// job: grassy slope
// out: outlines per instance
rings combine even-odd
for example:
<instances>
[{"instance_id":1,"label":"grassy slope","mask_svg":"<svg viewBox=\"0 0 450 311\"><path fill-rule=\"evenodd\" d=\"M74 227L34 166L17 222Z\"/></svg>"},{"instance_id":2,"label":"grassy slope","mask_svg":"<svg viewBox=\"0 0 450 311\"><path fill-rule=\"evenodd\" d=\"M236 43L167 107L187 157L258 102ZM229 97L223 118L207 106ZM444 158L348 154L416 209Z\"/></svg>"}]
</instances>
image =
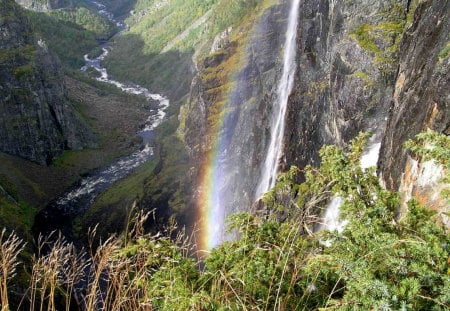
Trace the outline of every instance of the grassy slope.
<instances>
[{"instance_id":1,"label":"grassy slope","mask_svg":"<svg viewBox=\"0 0 450 311\"><path fill-rule=\"evenodd\" d=\"M254 9L258 1L251 1L235 0L231 1L217 0L200 1L196 0L170 0L163 2L152 0L137 0L133 13L126 21L131 28L114 39L114 48L106 61L111 74L123 80L135 81L154 90L166 93L174 99L187 93L192 78L191 67L191 59L195 52L201 50L206 53L214 36L231 25L240 24L247 13ZM179 42L173 42L183 31L207 15L206 21L191 29L187 35L181 36ZM161 53L168 43L173 43L172 49Z\"/></svg>"},{"instance_id":2,"label":"grassy slope","mask_svg":"<svg viewBox=\"0 0 450 311\"><path fill-rule=\"evenodd\" d=\"M191 69L192 65L192 57L195 47L199 42L205 29L204 23L192 31L193 34L185 38L181 48L177 46L165 53L160 53L169 42L200 18L210 9L216 0L203 1L191 0L186 1L178 0L170 0L164 5L158 5L159 1L147 0L138 0L134 9L134 13L126 21L130 29L114 39L114 48L106 62L111 73L120 79L134 81L148 87L153 90L165 93L173 99L178 99L188 92L192 75Z\"/></svg>"},{"instance_id":3,"label":"grassy slope","mask_svg":"<svg viewBox=\"0 0 450 311\"><path fill-rule=\"evenodd\" d=\"M51 50L56 53L63 63L65 65L77 70L84 65L84 60L83 55L88 53L94 48L98 46L98 40L109 38L116 30L115 26L110 23L107 19L83 7L79 8L42 13L32 11L28 11L28 15L33 24L36 33L38 38L43 38Z\"/></svg>"}]
</instances>

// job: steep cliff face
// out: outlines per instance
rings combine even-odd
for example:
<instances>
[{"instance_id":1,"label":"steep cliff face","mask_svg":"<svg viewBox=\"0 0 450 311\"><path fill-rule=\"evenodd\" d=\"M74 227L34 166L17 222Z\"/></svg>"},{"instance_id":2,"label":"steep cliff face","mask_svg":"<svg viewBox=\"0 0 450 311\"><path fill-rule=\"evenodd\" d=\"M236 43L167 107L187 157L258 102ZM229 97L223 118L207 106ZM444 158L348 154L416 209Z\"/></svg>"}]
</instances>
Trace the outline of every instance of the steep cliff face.
<instances>
[{"instance_id":1,"label":"steep cliff face","mask_svg":"<svg viewBox=\"0 0 450 311\"><path fill-rule=\"evenodd\" d=\"M95 147L95 137L76 114L65 98L65 92L62 73L58 62L49 52L44 42L35 40L29 23L18 6L11 0L5 0L2 5L0 13L0 27L1 31L0 50L0 151L15 155L43 164L48 163L64 149L80 149L88 146Z\"/></svg>"},{"instance_id":2,"label":"steep cliff face","mask_svg":"<svg viewBox=\"0 0 450 311\"><path fill-rule=\"evenodd\" d=\"M72 0L16 0L17 3L24 7L28 9L31 9L37 11L45 11L59 9L72 6L73 5Z\"/></svg>"},{"instance_id":3,"label":"steep cliff face","mask_svg":"<svg viewBox=\"0 0 450 311\"><path fill-rule=\"evenodd\" d=\"M276 88L280 73L280 60L289 6L287 0L278 5L270 6L249 26L243 26L237 30L228 29L217 37L213 44L212 53L198 64L199 73L192 83L191 96L187 110L185 139L194 167L201 168L192 174L200 180L203 187L208 187L204 179L208 169L222 177L216 178L213 187L217 200L226 207L227 212L237 211L252 204L260 173L260 166L263 161L269 138L270 107L275 97ZM200 192L209 190L201 188Z\"/></svg>"},{"instance_id":4,"label":"steep cliff face","mask_svg":"<svg viewBox=\"0 0 450 311\"><path fill-rule=\"evenodd\" d=\"M291 97L287 119L288 124L285 139L285 164L302 166L318 162L317 152L323 144L335 144L343 146L360 131L371 131L376 134L373 141L381 141L380 134L384 128L393 89L392 84L396 70L395 60L398 43L406 16L406 3L395 1L314 1L304 0L302 5L298 31L298 66L295 91Z\"/></svg>"},{"instance_id":5,"label":"steep cliff face","mask_svg":"<svg viewBox=\"0 0 450 311\"><path fill-rule=\"evenodd\" d=\"M424 163L420 159L414 158L402 147L405 142L419 133L430 129L448 135L450 134L450 78L449 74L450 64L449 52L450 12L450 1L429 0L421 2L415 11L413 23L405 32L400 46L399 69L393 96L393 101L385 134L384 134L379 163L379 170L387 187L396 190L400 188L406 192L404 197L417 196L424 202L437 208L445 206L445 202L432 199L440 189L437 184L441 170L429 163Z\"/></svg>"},{"instance_id":6,"label":"steep cliff face","mask_svg":"<svg viewBox=\"0 0 450 311\"><path fill-rule=\"evenodd\" d=\"M399 189L407 155L402 148L402 143L428 127L449 134L448 114L449 90L448 67L449 1L372 1L360 0L356 1L302 0L301 4L297 40L297 69L294 88L289 101L283 147L284 153L280 166L284 168L294 165L318 164L318 152L325 143L344 146L361 131L370 131L374 133L370 143L383 143L379 169L389 189ZM286 17L286 5L290 1L282 1L264 13L247 34L250 39L245 48L233 38L247 30L242 29L224 32L216 41L223 45L199 64L199 72L192 85L190 102L183 111L187 114L185 126L186 143L195 167L200 167L206 153L217 152L216 160L224 167L222 188L228 188L234 196L233 206L246 205L252 200L252 194L267 144L269 132L269 118L274 97L274 88L280 73L275 69L279 64L280 51L272 47L281 47L284 28L281 19ZM240 49L246 56L241 69L230 81L221 76L226 68L239 61L233 59ZM215 144L217 136L225 137L220 144Z\"/></svg>"}]
</instances>

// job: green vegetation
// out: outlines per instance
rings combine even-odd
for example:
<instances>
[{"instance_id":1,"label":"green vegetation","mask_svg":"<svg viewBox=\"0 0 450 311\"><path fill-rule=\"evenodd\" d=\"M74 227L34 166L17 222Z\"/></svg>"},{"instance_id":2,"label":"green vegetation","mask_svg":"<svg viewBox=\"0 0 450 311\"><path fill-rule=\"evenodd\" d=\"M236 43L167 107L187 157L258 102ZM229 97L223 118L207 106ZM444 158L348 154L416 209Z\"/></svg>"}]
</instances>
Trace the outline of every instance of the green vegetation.
<instances>
[{"instance_id":1,"label":"green vegetation","mask_svg":"<svg viewBox=\"0 0 450 311\"><path fill-rule=\"evenodd\" d=\"M189 245L189 237L175 233L176 228L169 228L165 234L143 235L144 223L148 220L149 214L139 213L129 222L128 229L121 238L110 238L92 250L92 263L87 270L85 252L79 253L69 244L57 238L48 255L35 258L30 281L28 300L32 309L47 304L50 310L57 310L56 298L68 307L74 282L90 271L85 290L85 302L88 310L94 310L100 299L107 310L293 310L447 310L450 306L450 243L450 234L436 222L435 214L411 199L408 209L400 220L395 215L399 206L397 194L387 191L380 186L373 169L363 170L358 166L367 135L359 135L347 151L329 145L321 150L322 163L319 168L307 167L302 170L294 168L281 176L275 189L265 196L267 210L259 216L246 213L234 215L229 219L229 228L237 237L213 249L204 260L200 270L192 257L194 250ZM311 216L325 206L330 197L338 195L343 199L342 216L348 221L342 232L309 231L315 220ZM430 156L446 163L450 160L449 154L443 150L448 141L437 134L424 134L415 142L408 143L413 149L432 136L438 143L427 149ZM2 267L14 267L18 259L4 256L21 248L19 242L14 249L8 241L16 239L12 234L9 239L1 238ZM8 283L1 283L2 303L6 306L9 290ZM300 171L304 176L306 181L300 185L293 181ZM11 269L4 269L2 276L12 281ZM101 289L105 296L99 295L100 280L106 277ZM60 278L45 277L59 274Z\"/></svg>"},{"instance_id":2,"label":"green vegetation","mask_svg":"<svg viewBox=\"0 0 450 311\"><path fill-rule=\"evenodd\" d=\"M140 0L136 3L135 10L139 12L143 10L148 11L144 18L139 18L139 15L131 17L125 21L132 26L128 33L138 35L145 44L142 52L145 54L155 54L160 52L168 42L174 38L207 12L217 0L209 0L205 1L193 0L170 0L168 3L157 6L153 0Z\"/></svg>"},{"instance_id":3,"label":"green vegetation","mask_svg":"<svg viewBox=\"0 0 450 311\"><path fill-rule=\"evenodd\" d=\"M383 22L374 25L368 24L362 24L355 28L350 34L358 43L361 48L367 51L374 56L374 62L383 76L387 77L391 77L395 74L398 55L399 44L409 16L403 7L398 4L394 3L386 6L379 14L383 18Z\"/></svg>"},{"instance_id":4,"label":"green vegetation","mask_svg":"<svg viewBox=\"0 0 450 311\"><path fill-rule=\"evenodd\" d=\"M37 34L42 37L50 49L57 54L64 64L72 68L77 69L84 65L84 60L83 55L88 54L91 50L99 45L98 40L102 40L110 37L116 30L115 26L103 17L85 8L81 7L75 9L54 11L46 13L39 13L31 11L27 11L29 17Z\"/></svg>"},{"instance_id":5,"label":"green vegetation","mask_svg":"<svg viewBox=\"0 0 450 311\"><path fill-rule=\"evenodd\" d=\"M25 78L30 77L33 75L34 71L34 67L30 64L25 64L27 65L20 66L15 68L14 70L14 74L16 78Z\"/></svg>"},{"instance_id":6,"label":"green vegetation","mask_svg":"<svg viewBox=\"0 0 450 311\"><path fill-rule=\"evenodd\" d=\"M35 72L36 68L36 56L37 52L36 47L32 44L26 44L26 45L15 47L17 48L4 49L0 49L0 66L12 71L15 78L20 79L26 79L33 76Z\"/></svg>"},{"instance_id":7,"label":"green vegetation","mask_svg":"<svg viewBox=\"0 0 450 311\"><path fill-rule=\"evenodd\" d=\"M438 56L439 56L439 60L441 61L446 58L450 56L450 42L447 42L447 43L444 47L439 53Z\"/></svg>"},{"instance_id":8,"label":"green vegetation","mask_svg":"<svg viewBox=\"0 0 450 311\"><path fill-rule=\"evenodd\" d=\"M99 15L84 7L78 7L78 8L67 10L61 10L55 11L50 13L50 15L62 21L72 23L79 26L84 28L85 30L94 34L98 40L106 40L116 31L116 27L107 19Z\"/></svg>"},{"instance_id":9,"label":"green vegetation","mask_svg":"<svg viewBox=\"0 0 450 311\"><path fill-rule=\"evenodd\" d=\"M143 185L144 189L144 196L140 203L148 208L157 208L155 217L159 217L162 222L158 221L157 224L167 223L170 217L176 219L185 224L186 220L192 216L187 208L187 201L192 187L189 183L187 176L189 168L188 163L188 159L184 145L177 136L176 131L179 124L175 112L174 116L167 120L158 129L158 135L157 140L158 144L155 155L156 165L152 173L148 177Z\"/></svg>"},{"instance_id":10,"label":"green vegetation","mask_svg":"<svg viewBox=\"0 0 450 311\"><path fill-rule=\"evenodd\" d=\"M108 8L109 11L112 12L115 17L122 17L128 14L133 8L136 3L136 0L125 0L127 1L121 0L109 0L104 2L104 3ZM86 2L86 0L82 0L80 1Z\"/></svg>"},{"instance_id":11,"label":"green vegetation","mask_svg":"<svg viewBox=\"0 0 450 311\"><path fill-rule=\"evenodd\" d=\"M36 210L22 200L15 185L4 174L0 174L0 226L7 229L10 232L14 230L23 238L29 238Z\"/></svg>"},{"instance_id":12,"label":"green vegetation","mask_svg":"<svg viewBox=\"0 0 450 311\"><path fill-rule=\"evenodd\" d=\"M74 229L82 240L86 240L86 232L98 223L103 225L97 229L97 237L105 239L112 233L123 232L129 208L134 203L139 207L150 209L156 208L155 213L158 218L155 227L167 223L170 217L186 222L189 215L186 207L189 187L185 180L186 176L182 172L188 172L188 159L182 142L177 138L176 131L178 124L176 116L170 118L158 127L154 159L138 168L133 173L116 183L110 188L98 196L88 211L84 214L79 216L75 221ZM64 157L66 168L73 152ZM174 116L178 113L170 113ZM74 162L79 163L79 159Z\"/></svg>"},{"instance_id":13,"label":"green vegetation","mask_svg":"<svg viewBox=\"0 0 450 311\"><path fill-rule=\"evenodd\" d=\"M117 182L107 190L99 195L86 213L75 220L75 227L77 234L82 240L86 239L86 234L90 228L94 227L99 223L103 224L97 230L97 235L106 240L111 234L124 231L128 217L129 209L135 202L139 202L144 197L144 183L152 174L155 167L155 161L150 161L140 167L133 173L121 180Z\"/></svg>"},{"instance_id":14,"label":"green vegetation","mask_svg":"<svg viewBox=\"0 0 450 311\"><path fill-rule=\"evenodd\" d=\"M445 184L450 185L450 174L448 174L450 171L450 136L439 135L436 131L427 131L416 136L416 139L405 142L405 147L426 161L433 161L437 164L442 166L447 173L442 180L441 182ZM447 199L450 205L450 189L447 188L443 190L442 196Z\"/></svg>"},{"instance_id":15,"label":"green vegetation","mask_svg":"<svg viewBox=\"0 0 450 311\"><path fill-rule=\"evenodd\" d=\"M365 85L365 87L372 87L374 84L374 82L367 73L358 70L351 75L353 75L357 77L363 81Z\"/></svg>"},{"instance_id":16,"label":"green vegetation","mask_svg":"<svg viewBox=\"0 0 450 311\"><path fill-rule=\"evenodd\" d=\"M134 13L126 21L130 29L114 39L113 50L105 61L112 75L123 81L134 81L151 89L168 94L175 94L175 99L186 94L189 86L186 82L191 80L192 57L196 51L196 56L208 54L209 50L207 42L211 42L215 35L229 27L249 23L250 17L244 18L258 13L271 1L237 0L230 1L216 0L201 1L195 0L170 0L161 3L153 0L138 0L134 8ZM206 19L184 36L177 37L185 30L203 18ZM161 53L169 43L172 48L165 52Z\"/></svg>"}]
</instances>

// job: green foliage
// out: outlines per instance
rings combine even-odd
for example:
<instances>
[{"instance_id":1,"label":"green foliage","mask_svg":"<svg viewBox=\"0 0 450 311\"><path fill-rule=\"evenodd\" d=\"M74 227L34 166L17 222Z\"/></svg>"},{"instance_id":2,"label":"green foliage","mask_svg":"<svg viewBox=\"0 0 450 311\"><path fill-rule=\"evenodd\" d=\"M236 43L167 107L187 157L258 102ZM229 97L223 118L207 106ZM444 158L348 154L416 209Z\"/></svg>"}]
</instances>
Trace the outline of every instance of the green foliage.
<instances>
[{"instance_id":1,"label":"green foliage","mask_svg":"<svg viewBox=\"0 0 450 311\"><path fill-rule=\"evenodd\" d=\"M424 160L432 160L445 167L447 170L450 169L450 137L445 135L440 134L434 131L426 131L428 132L421 133L417 135L415 140L410 140L405 143L405 147L410 150L414 153L424 158Z\"/></svg>"},{"instance_id":2,"label":"green foliage","mask_svg":"<svg viewBox=\"0 0 450 311\"><path fill-rule=\"evenodd\" d=\"M353 31L352 33L355 38L358 42L359 45L364 49L374 53L378 53L380 50L371 37L369 33L371 26L366 24L362 24Z\"/></svg>"},{"instance_id":3,"label":"green foliage","mask_svg":"<svg viewBox=\"0 0 450 311\"><path fill-rule=\"evenodd\" d=\"M34 68L32 65L28 64L14 68L14 74L16 77L17 78L23 78L30 77L32 76L34 72Z\"/></svg>"},{"instance_id":4,"label":"green foliage","mask_svg":"<svg viewBox=\"0 0 450 311\"><path fill-rule=\"evenodd\" d=\"M450 43L449 41L439 53L439 55L438 55L440 60L442 60L446 58L450 55Z\"/></svg>"},{"instance_id":5,"label":"green foliage","mask_svg":"<svg viewBox=\"0 0 450 311\"><path fill-rule=\"evenodd\" d=\"M96 38L100 40L105 40L109 38L116 30L116 28L110 21L94 12L84 7L76 7L78 8L67 10L60 10L51 12L50 16L56 17L58 20L75 24L89 32L95 34Z\"/></svg>"},{"instance_id":6,"label":"green foliage","mask_svg":"<svg viewBox=\"0 0 450 311\"><path fill-rule=\"evenodd\" d=\"M87 212L75 219L77 235L84 240L87 230L96 226L96 224L101 223L101 227L97 228L97 237L107 239L112 233L124 231L126 225L127 215L130 206L136 201L142 200L144 193L144 181L152 175L155 165L155 161L149 161L140 167L133 173L116 183L97 197Z\"/></svg>"},{"instance_id":7,"label":"green foliage","mask_svg":"<svg viewBox=\"0 0 450 311\"><path fill-rule=\"evenodd\" d=\"M392 4L388 4L378 13L383 19L383 21L376 24L362 24L355 28L350 34L358 43L361 48L367 51L374 56L374 61L380 72L383 76L391 77L395 74L398 55L399 44L407 21L408 15L402 6L392 1Z\"/></svg>"},{"instance_id":8,"label":"green foliage","mask_svg":"<svg viewBox=\"0 0 450 311\"><path fill-rule=\"evenodd\" d=\"M130 27L129 31L125 31L119 36L115 37L113 48L106 61L110 74L124 81L132 81L145 86L150 89L169 94L174 98L178 99L188 92L190 79L193 53L195 44L198 43L206 28L205 23L194 29L183 39L177 40L177 36L203 16L214 4L215 0L202 1L196 0L173 0L161 3L151 0L138 0L135 5L132 15L125 20ZM173 39L176 47L164 53L159 54Z\"/></svg>"},{"instance_id":9,"label":"green foliage","mask_svg":"<svg viewBox=\"0 0 450 311\"><path fill-rule=\"evenodd\" d=\"M171 0L161 3L151 0L138 0L131 15L126 21L130 28L114 39L113 49L105 61L108 67L110 74L124 81L133 81L154 90L172 94L179 92L184 95L189 91L185 81L190 81L192 57L197 52L209 53L202 46L211 46L207 42L213 39L216 34L231 26L249 23L250 17L260 12L257 5L267 4L270 0L261 1L235 0L210 0L206 1L192 0ZM205 22L200 24L185 35L181 35L183 31L206 15ZM173 47L164 53L161 53L167 46Z\"/></svg>"},{"instance_id":10,"label":"green foliage","mask_svg":"<svg viewBox=\"0 0 450 311\"><path fill-rule=\"evenodd\" d=\"M187 28L208 11L217 0L200 1L198 0L170 0L167 4L158 5L152 0L138 0L135 6L135 11L140 12L145 12L144 15L138 14L130 16L126 21L131 25L130 34L135 34L140 36L144 43L144 54L159 53L168 42L173 39Z\"/></svg>"},{"instance_id":11,"label":"green foliage","mask_svg":"<svg viewBox=\"0 0 450 311\"><path fill-rule=\"evenodd\" d=\"M43 38L51 50L57 54L63 63L75 69L79 69L84 63L83 55L88 53L99 44L97 40L109 38L116 30L114 25L99 15L92 12L85 8L77 8L72 10L61 10L45 13L40 13L32 11L28 11L28 15L37 34Z\"/></svg>"},{"instance_id":12,"label":"green foliage","mask_svg":"<svg viewBox=\"0 0 450 311\"><path fill-rule=\"evenodd\" d=\"M399 221L395 215L399 207L397 195L382 188L372 169L361 169L359 163L367 135L363 133L354 140L348 150L326 145L321 151L321 167L307 167L303 170L294 168L280 177L275 190L266 195L267 211L260 211L256 214L242 213L229 217L229 228L232 239L211 250L199 269L192 256L187 237L175 234L174 228L162 234L141 236L143 221L120 240L112 238L101 244L93 257L95 270L87 289L87 299L95 299L96 279L101 277L101 271L108 271L108 282L103 290L106 297L105 303L112 311L126 305L131 309L146 306L159 310L376 310L448 310L450 303L449 287L450 283L450 234L434 220L435 214L412 199L404 216ZM303 228L314 225L314 218L304 216L305 207L324 206L329 198L338 195L344 200L340 210L347 223L343 232L318 231L314 233ZM434 151L416 149L432 157L447 158L447 139L438 134L421 134L417 140L435 146ZM294 180L300 171L304 177L304 182L298 185ZM419 143L409 143L412 150ZM67 288L62 283L61 290Z\"/></svg>"},{"instance_id":13,"label":"green foliage","mask_svg":"<svg viewBox=\"0 0 450 311\"><path fill-rule=\"evenodd\" d=\"M4 174L0 174L0 225L2 228L6 228L10 231L16 230L21 238L30 238L31 229L36 210L24 202L19 195L16 187Z\"/></svg>"},{"instance_id":14,"label":"green foliage","mask_svg":"<svg viewBox=\"0 0 450 311\"><path fill-rule=\"evenodd\" d=\"M372 87L374 85L374 81L372 80L368 74L362 71L357 71L352 74L357 77L363 81L365 85L365 87Z\"/></svg>"},{"instance_id":15,"label":"green foliage","mask_svg":"<svg viewBox=\"0 0 450 311\"><path fill-rule=\"evenodd\" d=\"M216 6L214 12L212 19L212 23L214 28L214 32L217 33L225 29L230 26L233 26L241 22L243 17L253 10L260 1L254 0L232 0L230 1L218 1Z\"/></svg>"},{"instance_id":16,"label":"green foliage","mask_svg":"<svg viewBox=\"0 0 450 311\"><path fill-rule=\"evenodd\" d=\"M0 49L0 66L6 66L6 68L11 69L14 76L18 79L26 79L34 75L36 68L36 56L37 52L36 47L32 44L26 44L26 45L15 47L17 48L4 49Z\"/></svg>"},{"instance_id":17,"label":"green foliage","mask_svg":"<svg viewBox=\"0 0 450 311\"><path fill-rule=\"evenodd\" d=\"M425 161L433 161L444 168L444 176L441 181L450 186L450 137L445 135L440 134L434 131L426 131L428 132L421 133L417 135L415 140L410 140L405 143L405 148L411 151ZM450 202L450 189L443 189L443 196Z\"/></svg>"},{"instance_id":18,"label":"green foliage","mask_svg":"<svg viewBox=\"0 0 450 311\"><path fill-rule=\"evenodd\" d=\"M214 303L210 310L242 310L255 308L261 310L273 310L280 308L287 310L295 310L304 291L299 285L301 268L305 263L304 255L309 247L309 241L300 237L301 226L292 226L292 222L288 221L282 223L272 219L267 220L247 214L237 214L230 219L230 227L239 238L230 242L226 242L213 250L205 262L205 271L202 277Z\"/></svg>"},{"instance_id":19,"label":"green foliage","mask_svg":"<svg viewBox=\"0 0 450 311\"><path fill-rule=\"evenodd\" d=\"M158 136L158 140L160 144L156 156L157 165L152 175L146 180L144 185L145 193L144 200L147 206L157 206L164 207L164 214L171 214L177 219L183 220L184 218L189 217L188 213L186 200L189 186L185 184L185 176L183 174L188 171L188 159L184 146L177 136L176 131L179 122L173 117L160 126Z\"/></svg>"},{"instance_id":20,"label":"green foliage","mask_svg":"<svg viewBox=\"0 0 450 311\"><path fill-rule=\"evenodd\" d=\"M289 306L288 310L320 308L346 310L395 309L428 310L445 310L450 303L446 288L450 281L447 262L450 253L449 236L445 229L436 224L433 213L411 200L407 216L397 223L395 214L399 206L396 194L382 189L371 169L364 171L358 165L364 145L364 136L358 136L347 153L333 146L324 147L321 152L322 163L319 168L308 167L303 171L306 181L299 185L292 181L299 170L295 168L281 177L274 191L265 198L267 202L279 201L289 193L291 206L299 211L289 211L290 215L281 224L270 219L280 218L279 209L271 212L268 220L261 220L247 214L233 217L232 227L241 230L239 239L224 244L213 250L206 262L207 272L219 270L226 276L234 295L230 309L244 309L256 305L258 309L269 310L276 309L277 305ZM319 203L336 193L343 198L342 215L348 222L343 232L321 232L310 238L298 234L307 221L304 217L305 208ZM260 260L254 253L264 252L262 267L270 269L280 256L276 251L281 249L283 254L292 252L295 256L287 256L285 266L290 268L274 279L283 284L294 296L290 298L288 294L276 296L280 299L271 302L269 279L258 269ZM290 245L305 245L298 248L298 252L284 249L278 244L285 241ZM260 304L258 294L264 295L267 305ZM279 229L285 225L287 230L278 236ZM319 252L321 243L328 245ZM273 250L266 245L276 245ZM295 277L289 274L295 272Z\"/></svg>"}]
</instances>

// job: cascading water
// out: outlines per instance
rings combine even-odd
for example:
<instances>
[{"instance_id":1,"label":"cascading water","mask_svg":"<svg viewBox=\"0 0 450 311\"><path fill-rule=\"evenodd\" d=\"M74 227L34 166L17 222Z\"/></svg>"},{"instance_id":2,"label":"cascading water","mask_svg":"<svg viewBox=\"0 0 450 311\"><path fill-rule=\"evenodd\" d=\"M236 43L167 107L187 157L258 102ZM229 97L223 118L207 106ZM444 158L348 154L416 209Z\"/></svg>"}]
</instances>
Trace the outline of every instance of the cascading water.
<instances>
[{"instance_id":1,"label":"cascading water","mask_svg":"<svg viewBox=\"0 0 450 311\"><path fill-rule=\"evenodd\" d=\"M245 211L255 200L255 193L258 188L263 165L272 169L265 175L269 176L277 173L272 170L281 154L281 138L283 134L287 100L293 85L295 66L296 33L299 5L299 0L283 0L262 12L261 17L249 32L244 54L239 55L242 67L238 69L233 79L236 83L227 95L217 128L213 128L214 134L210 148L200 167L197 200L198 216L201 228L199 235L199 249L210 249L228 239L233 239L234 235L225 233L227 217L234 213ZM272 142L262 137L267 137L264 128L272 128ZM263 186L263 192L267 190L269 186ZM267 84L271 80L280 82ZM269 111L269 117L265 116Z\"/></svg>"},{"instance_id":2,"label":"cascading water","mask_svg":"<svg viewBox=\"0 0 450 311\"><path fill-rule=\"evenodd\" d=\"M279 160L282 154L282 145L285 126L285 115L289 96L292 90L294 82L294 76L296 69L296 38L298 22L300 0L293 0L291 6L286 34L284 49L283 71L282 76L279 82L277 92L277 99L273 107L273 111L271 125L271 134L269 147L268 147L262 171L261 179L255 194L255 199L257 199L263 194L272 188L275 184L278 172L278 168Z\"/></svg>"}]
</instances>

